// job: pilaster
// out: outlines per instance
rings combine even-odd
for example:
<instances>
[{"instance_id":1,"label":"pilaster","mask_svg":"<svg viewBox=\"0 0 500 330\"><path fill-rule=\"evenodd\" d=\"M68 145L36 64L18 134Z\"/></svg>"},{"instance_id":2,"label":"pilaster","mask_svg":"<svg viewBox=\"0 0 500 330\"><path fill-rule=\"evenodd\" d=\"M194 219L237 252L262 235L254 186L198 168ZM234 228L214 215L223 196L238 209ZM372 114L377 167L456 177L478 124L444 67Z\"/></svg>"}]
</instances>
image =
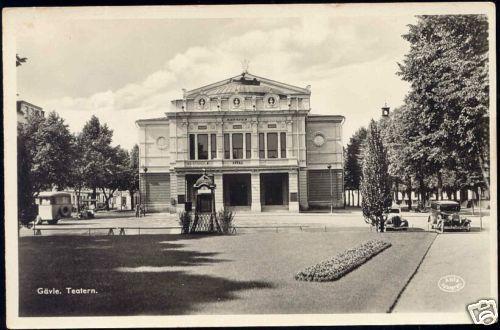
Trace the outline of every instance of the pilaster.
<instances>
[{"instance_id":1,"label":"pilaster","mask_svg":"<svg viewBox=\"0 0 500 330\"><path fill-rule=\"evenodd\" d=\"M221 173L215 173L214 176L214 182L216 186L215 193L215 207L216 211L218 211L224 208L223 198L224 194L223 185L223 174Z\"/></svg>"},{"instance_id":2,"label":"pilaster","mask_svg":"<svg viewBox=\"0 0 500 330\"><path fill-rule=\"evenodd\" d=\"M176 174L177 188L177 212L180 212L185 210L185 202L187 198L186 193L186 182L185 175L183 174ZM181 195L182 197L183 195L184 203L180 203L183 201L178 199Z\"/></svg>"},{"instance_id":3,"label":"pilaster","mask_svg":"<svg viewBox=\"0 0 500 330\"><path fill-rule=\"evenodd\" d=\"M260 173L256 171L251 173L251 211L257 212L261 212L260 193Z\"/></svg>"},{"instance_id":4,"label":"pilaster","mask_svg":"<svg viewBox=\"0 0 500 330\"><path fill-rule=\"evenodd\" d=\"M288 184L289 188L289 193L290 197L289 202L289 211L294 212L299 212L298 190L298 175L296 171L290 171L288 175L289 180Z\"/></svg>"}]
</instances>

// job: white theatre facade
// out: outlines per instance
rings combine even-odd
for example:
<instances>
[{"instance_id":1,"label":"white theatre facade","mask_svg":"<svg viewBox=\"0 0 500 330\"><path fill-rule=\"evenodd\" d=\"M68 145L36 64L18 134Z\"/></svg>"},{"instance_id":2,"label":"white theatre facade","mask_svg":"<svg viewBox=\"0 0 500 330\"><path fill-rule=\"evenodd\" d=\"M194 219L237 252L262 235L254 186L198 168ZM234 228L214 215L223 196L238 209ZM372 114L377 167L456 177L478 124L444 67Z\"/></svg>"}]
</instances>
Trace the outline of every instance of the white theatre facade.
<instances>
[{"instance_id":1,"label":"white theatre facade","mask_svg":"<svg viewBox=\"0 0 500 330\"><path fill-rule=\"evenodd\" d=\"M343 207L343 180L342 125L345 117L337 115L310 115L310 87L302 88L260 77L245 72L237 76L183 93L183 98L172 101L172 109L161 118L138 120L140 155L140 188L142 202L146 204L149 211L167 211L176 212L194 205L194 183L204 171L213 178L215 185L215 205L217 209L227 208L259 212L277 210L299 211L317 207Z\"/></svg>"}]
</instances>

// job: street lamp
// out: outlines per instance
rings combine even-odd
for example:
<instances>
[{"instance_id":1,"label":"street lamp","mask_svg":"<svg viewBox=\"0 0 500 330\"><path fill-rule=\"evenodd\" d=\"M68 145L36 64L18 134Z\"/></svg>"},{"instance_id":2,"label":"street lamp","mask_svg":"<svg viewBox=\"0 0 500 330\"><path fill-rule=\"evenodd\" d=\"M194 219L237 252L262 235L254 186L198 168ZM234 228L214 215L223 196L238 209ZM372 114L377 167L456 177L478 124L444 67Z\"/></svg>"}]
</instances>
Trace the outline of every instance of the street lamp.
<instances>
[{"instance_id":1,"label":"street lamp","mask_svg":"<svg viewBox=\"0 0 500 330\"><path fill-rule=\"evenodd\" d=\"M332 178L332 174L331 170L332 166L330 163L327 167L329 171L330 181L330 210L333 215L333 191Z\"/></svg>"},{"instance_id":2,"label":"street lamp","mask_svg":"<svg viewBox=\"0 0 500 330\"><path fill-rule=\"evenodd\" d=\"M143 168L144 173L144 177L145 183L144 181L145 192L145 196L144 209L144 213L148 212L147 211L147 180L146 176L148 169L145 165Z\"/></svg>"}]
</instances>

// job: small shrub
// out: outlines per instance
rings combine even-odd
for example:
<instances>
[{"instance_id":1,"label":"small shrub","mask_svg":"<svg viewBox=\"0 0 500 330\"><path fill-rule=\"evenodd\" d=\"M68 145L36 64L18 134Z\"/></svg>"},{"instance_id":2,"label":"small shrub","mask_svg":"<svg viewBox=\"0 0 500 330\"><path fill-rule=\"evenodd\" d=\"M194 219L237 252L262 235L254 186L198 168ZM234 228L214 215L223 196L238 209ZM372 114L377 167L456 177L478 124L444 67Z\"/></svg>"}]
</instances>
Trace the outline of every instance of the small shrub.
<instances>
[{"instance_id":1,"label":"small shrub","mask_svg":"<svg viewBox=\"0 0 500 330\"><path fill-rule=\"evenodd\" d=\"M225 209L221 209L217 214L217 220L220 226L222 233L227 234L231 231L230 230L233 226L233 219L234 221L235 212Z\"/></svg>"},{"instance_id":2,"label":"small shrub","mask_svg":"<svg viewBox=\"0 0 500 330\"><path fill-rule=\"evenodd\" d=\"M189 212L183 211L179 213L179 223L181 226L181 232L182 234L186 234L189 233L190 229L191 221L192 223L191 215Z\"/></svg>"},{"instance_id":3,"label":"small shrub","mask_svg":"<svg viewBox=\"0 0 500 330\"><path fill-rule=\"evenodd\" d=\"M379 240L371 240L356 247L344 251L332 258L321 262L315 265L306 268L294 275L296 280L312 281L332 281L337 280L348 273L361 265L382 251L391 246L391 244L387 242Z\"/></svg>"}]
</instances>

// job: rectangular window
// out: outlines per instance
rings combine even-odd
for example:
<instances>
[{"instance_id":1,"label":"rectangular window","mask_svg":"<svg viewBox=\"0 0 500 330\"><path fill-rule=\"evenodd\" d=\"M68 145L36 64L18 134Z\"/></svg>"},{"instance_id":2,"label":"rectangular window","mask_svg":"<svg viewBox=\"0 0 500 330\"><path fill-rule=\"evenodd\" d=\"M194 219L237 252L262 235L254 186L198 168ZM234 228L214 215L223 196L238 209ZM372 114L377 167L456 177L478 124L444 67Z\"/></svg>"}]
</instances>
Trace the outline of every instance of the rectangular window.
<instances>
[{"instance_id":1,"label":"rectangular window","mask_svg":"<svg viewBox=\"0 0 500 330\"><path fill-rule=\"evenodd\" d=\"M208 151L209 153L208 144L208 134L198 134L197 139L198 137L198 159L208 159Z\"/></svg>"},{"instance_id":2,"label":"rectangular window","mask_svg":"<svg viewBox=\"0 0 500 330\"><path fill-rule=\"evenodd\" d=\"M189 149L190 159L193 160L195 159L195 135L193 134L189 134Z\"/></svg>"},{"instance_id":3,"label":"rectangular window","mask_svg":"<svg viewBox=\"0 0 500 330\"><path fill-rule=\"evenodd\" d=\"M228 133L225 133L224 136L224 159L230 159L230 142L229 138L230 138Z\"/></svg>"},{"instance_id":4,"label":"rectangular window","mask_svg":"<svg viewBox=\"0 0 500 330\"><path fill-rule=\"evenodd\" d=\"M268 158L278 158L278 137L277 133L268 133L267 136L267 144Z\"/></svg>"},{"instance_id":5,"label":"rectangular window","mask_svg":"<svg viewBox=\"0 0 500 330\"><path fill-rule=\"evenodd\" d=\"M280 135L280 140L281 156L279 157L283 158L286 158L286 134L285 132L281 132Z\"/></svg>"},{"instance_id":6,"label":"rectangular window","mask_svg":"<svg viewBox=\"0 0 500 330\"><path fill-rule=\"evenodd\" d=\"M251 157L251 133L247 133L245 134L246 152L246 159L250 159Z\"/></svg>"},{"instance_id":7,"label":"rectangular window","mask_svg":"<svg viewBox=\"0 0 500 330\"><path fill-rule=\"evenodd\" d=\"M259 158L263 159L264 157L265 159L265 148L264 133L259 133Z\"/></svg>"},{"instance_id":8,"label":"rectangular window","mask_svg":"<svg viewBox=\"0 0 500 330\"><path fill-rule=\"evenodd\" d=\"M241 133L234 133L233 132L232 137L233 158L234 159L242 159L243 157L243 134Z\"/></svg>"},{"instance_id":9,"label":"rectangular window","mask_svg":"<svg viewBox=\"0 0 500 330\"><path fill-rule=\"evenodd\" d=\"M212 134L210 135L211 141L211 159L215 159L217 158L216 151L217 149L216 134Z\"/></svg>"}]
</instances>

